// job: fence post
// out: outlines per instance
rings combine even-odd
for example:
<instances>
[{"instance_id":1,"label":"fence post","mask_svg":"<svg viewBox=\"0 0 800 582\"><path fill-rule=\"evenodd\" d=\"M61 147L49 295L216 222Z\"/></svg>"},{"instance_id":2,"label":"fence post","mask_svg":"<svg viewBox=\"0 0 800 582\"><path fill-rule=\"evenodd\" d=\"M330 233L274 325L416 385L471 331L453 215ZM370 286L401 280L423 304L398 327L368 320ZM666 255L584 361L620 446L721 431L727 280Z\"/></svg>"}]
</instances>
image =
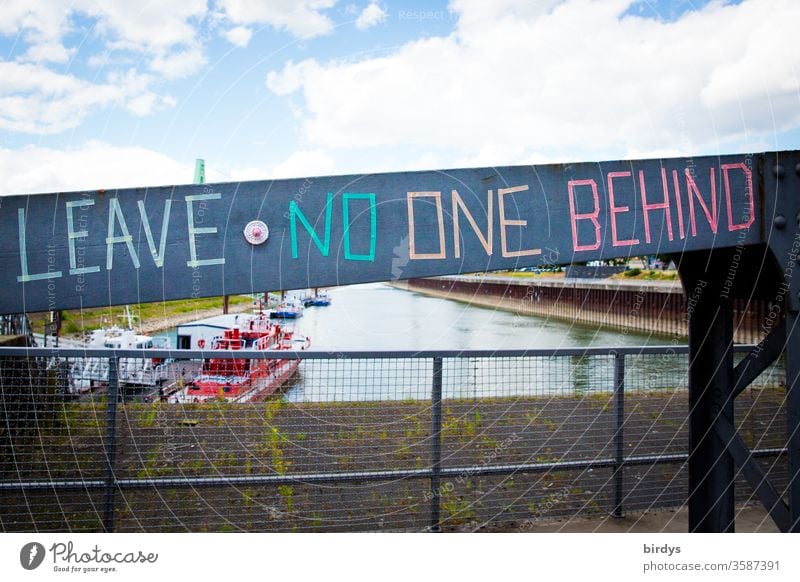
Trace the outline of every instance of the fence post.
<instances>
[{"instance_id":1,"label":"fence post","mask_svg":"<svg viewBox=\"0 0 800 582\"><path fill-rule=\"evenodd\" d=\"M614 443L615 447L615 459L613 479L614 501L613 517L619 518L623 516L623 509L624 435L623 431L624 421L625 356L617 352L614 356L614 401L615 423Z\"/></svg>"},{"instance_id":2,"label":"fence post","mask_svg":"<svg viewBox=\"0 0 800 582\"><path fill-rule=\"evenodd\" d=\"M116 449L116 419L117 403L119 395L118 366L118 359L115 355L109 358L108 377L107 422L105 443L106 473L104 525L104 531L109 534L115 530L115 505L116 483L115 467Z\"/></svg>"},{"instance_id":3,"label":"fence post","mask_svg":"<svg viewBox=\"0 0 800 582\"><path fill-rule=\"evenodd\" d=\"M442 357L434 357L433 362L432 393L432 421L431 444L431 461L432 473L430 484L431 505L430 510L430 532L440 532L440 507L441 445L442 409Z\"/></svg>"}]
</instances>

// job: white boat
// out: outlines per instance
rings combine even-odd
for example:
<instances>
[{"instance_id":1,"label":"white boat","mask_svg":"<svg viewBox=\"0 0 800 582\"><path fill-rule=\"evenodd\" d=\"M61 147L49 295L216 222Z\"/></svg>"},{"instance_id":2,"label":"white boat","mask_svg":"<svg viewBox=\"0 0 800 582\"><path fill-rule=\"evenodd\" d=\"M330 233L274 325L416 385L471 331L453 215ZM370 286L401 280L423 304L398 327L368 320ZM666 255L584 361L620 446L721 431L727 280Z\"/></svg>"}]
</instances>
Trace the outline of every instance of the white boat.
<instances>
[{"instance_id":1,"label":"white boat","mask_svg":"<svg viewBox=\"0 0 800 582\"><path fill-rule=\"evenodd\" d=\"M320 292L318 288L315 288L309 291L301 300L304 307L319 306L329 306L331 303L331 297L324 291Z\"/></svg>"},{"instance_id":2,"label":"white boat","mask_svg":"<svg viewBox=\"0 0 800 582\"><path fill-rule=\"evenodd\" d=\"M101 328L92 332L87 348L109 348L125 350L171 349L169 338L148 336L136 333L133 329L123 329L115 326L111 328ZM120 385L139 386L155 386L166 377L166 366L164 360L157 358L141 357L137 358L119 358L118 379ZM108 358L100 357L74 358L70 367L72 393L84 393L89 391L96 385L108 384Z\"/></svg>"},{"instance_id":3,"label":"white boat","mask_svg":"<svg viewBox=\"0 0 800 582\"><path fill-rule=\"evenodd\" d=\"M302 316L304 307L300 300L294 298L284 300L281 304L270 310L269 314L270 318L277 319L295 319Z\"/></svg>"}]
</instances>

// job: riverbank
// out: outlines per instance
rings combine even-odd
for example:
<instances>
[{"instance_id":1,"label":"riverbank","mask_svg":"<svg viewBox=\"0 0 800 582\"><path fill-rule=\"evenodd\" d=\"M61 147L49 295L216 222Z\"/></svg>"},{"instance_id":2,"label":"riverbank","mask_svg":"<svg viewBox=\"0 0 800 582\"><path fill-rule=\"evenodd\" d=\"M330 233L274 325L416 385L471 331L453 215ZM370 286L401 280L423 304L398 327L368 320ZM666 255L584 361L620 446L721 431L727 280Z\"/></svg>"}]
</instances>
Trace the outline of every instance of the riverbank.
<instances>
[{"instance_id":1,"label":"riverbank","mask_svg":"<svg viewBox=\"0 0 800 582\"><path fill-rule=\"evenodd\" d=\"M558 279L550 278L524 279L516 277L488 275L468 275L394 281L388 283L397 288L478 306L621 331L661 336L683 344L688 336L688 302L680 282L676 280L647 280L622 277L611 279ZM737 343L758 343L764 336L763 324L770 312L766 301L733 299L734 338Z\"/></svg>"},{"instance_id":2,"label":"riverbank","mask_svg":"<svg viewBox=\"0 0 800 582\"><path fill-rule=\"evenodd\" d=\"M222 297L182 300L128 306L136 329L138 333L150 334L172 328L180 324L221 314L224 302ZM89 332L95 329L117 325L124 328L128 325L126 307L119 307L76 310L67 310L62 313L62 337L77 339L82 338ZM229 296L228 313L239 313L249 311L254 306L251 296ZM49 313L35 313L28 316L35 332L40 333L49 318Z\"/></svg>"}]
</instances>

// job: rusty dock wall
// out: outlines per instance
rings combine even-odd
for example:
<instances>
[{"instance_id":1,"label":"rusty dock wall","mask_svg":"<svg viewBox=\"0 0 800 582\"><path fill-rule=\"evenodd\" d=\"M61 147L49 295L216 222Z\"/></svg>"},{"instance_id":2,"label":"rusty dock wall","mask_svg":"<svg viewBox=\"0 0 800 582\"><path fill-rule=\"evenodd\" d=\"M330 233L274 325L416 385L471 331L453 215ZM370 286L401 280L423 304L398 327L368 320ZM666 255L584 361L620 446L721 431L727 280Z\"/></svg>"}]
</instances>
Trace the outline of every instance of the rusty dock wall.
<instances>
[{"instance_id":1,"label":"rusty dock wall","mask_svg":"<svg viewBox=\"0 0 800 582\"><path fill-rule=\"evenodd\" d=\"M471 276L455 276L392 282L393 286L429 295L517 313L605 327L625 331L685 338L687 334L688 307L692 299L691 289L685 297L679 281L629 281L617 279L587 280L544 279L526 280L511 278ZM733 299L735 338L736 343L758 343L764 336L770 307L767 301Z\"/></svg>"}]
</instances>

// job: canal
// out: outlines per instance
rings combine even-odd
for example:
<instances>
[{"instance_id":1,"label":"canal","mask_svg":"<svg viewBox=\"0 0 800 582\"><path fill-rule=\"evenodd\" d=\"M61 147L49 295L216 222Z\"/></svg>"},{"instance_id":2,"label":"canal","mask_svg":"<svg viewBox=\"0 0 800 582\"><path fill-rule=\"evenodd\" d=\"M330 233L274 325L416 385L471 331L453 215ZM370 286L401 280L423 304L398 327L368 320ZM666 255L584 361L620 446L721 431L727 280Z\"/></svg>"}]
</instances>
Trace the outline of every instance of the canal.
<instances>
[{"instance_id":1,"label":"canal","mask_svg":"<svg viewBox=\"0 0 800 582\"><path fill-rule=\"evenodd\" d=\"M484 350L579 348L660 345L670 348L683 346L683 340L667 336L620 332L599 327L481 307L398 289L384 284L366 284L330 289L331 305L326 307L308 307L300 319L285 323L298 333L311 337L311 350L336 352L361 351ZM445 398L551 397L609 394L613 390L614 374L613 355L511 358L506 357L445 359L443 367L443 394ZM340 357L326 360L305 360L284 393L284 399L292 402L402 400L426 400L430 398L432 365L431 359L349 359ZM687 384L687 355L626 355L626 392L684 390ZM763 385L774 383L783 369L775 367L756 382ZM175 342L175 329L164 333Z\"/></svg>"},{"instance_id":2,"label":"canal","mask_svg":"<svg viewBox=\"0 0 800 582\"><path fill-rule=\"evenodd\" d=\"M487 350L654 345L675 345L669 337L611 331L602 328L484 308L398 289L384 284L368 284L331 289L332 305L325 307L309 307L293 325L296 331L311 337L313 350L338 351L450 350ZM443 386L445 398L503 397L514 396L530 397L599 392L607 393L613 389L613 358L609 356L587 357L485 358L448 359L444 361ZM305 361L296 380L285 394L289 401L399 400L430 398L432 364L430 360L344 360ZM686 356L628 356L628 374L631 385L672 390L685 386Z\"/></svg>"},{"instance_id":3,"label":"canal","mask_svg":"<svg viewBox=\"0 0 800 582\"><path fill-rule=\"evenodd\" d=\"M316 350L423 350L522 349L667 344L671 338L605 330L601 328L473 306L460 302L428 296L395 288L384 284L367 284L332 289L329 293L333 301L330 306L307 308L295 325L299 332L312 338L312 348Z\"/></svg>"}]
</instances>

